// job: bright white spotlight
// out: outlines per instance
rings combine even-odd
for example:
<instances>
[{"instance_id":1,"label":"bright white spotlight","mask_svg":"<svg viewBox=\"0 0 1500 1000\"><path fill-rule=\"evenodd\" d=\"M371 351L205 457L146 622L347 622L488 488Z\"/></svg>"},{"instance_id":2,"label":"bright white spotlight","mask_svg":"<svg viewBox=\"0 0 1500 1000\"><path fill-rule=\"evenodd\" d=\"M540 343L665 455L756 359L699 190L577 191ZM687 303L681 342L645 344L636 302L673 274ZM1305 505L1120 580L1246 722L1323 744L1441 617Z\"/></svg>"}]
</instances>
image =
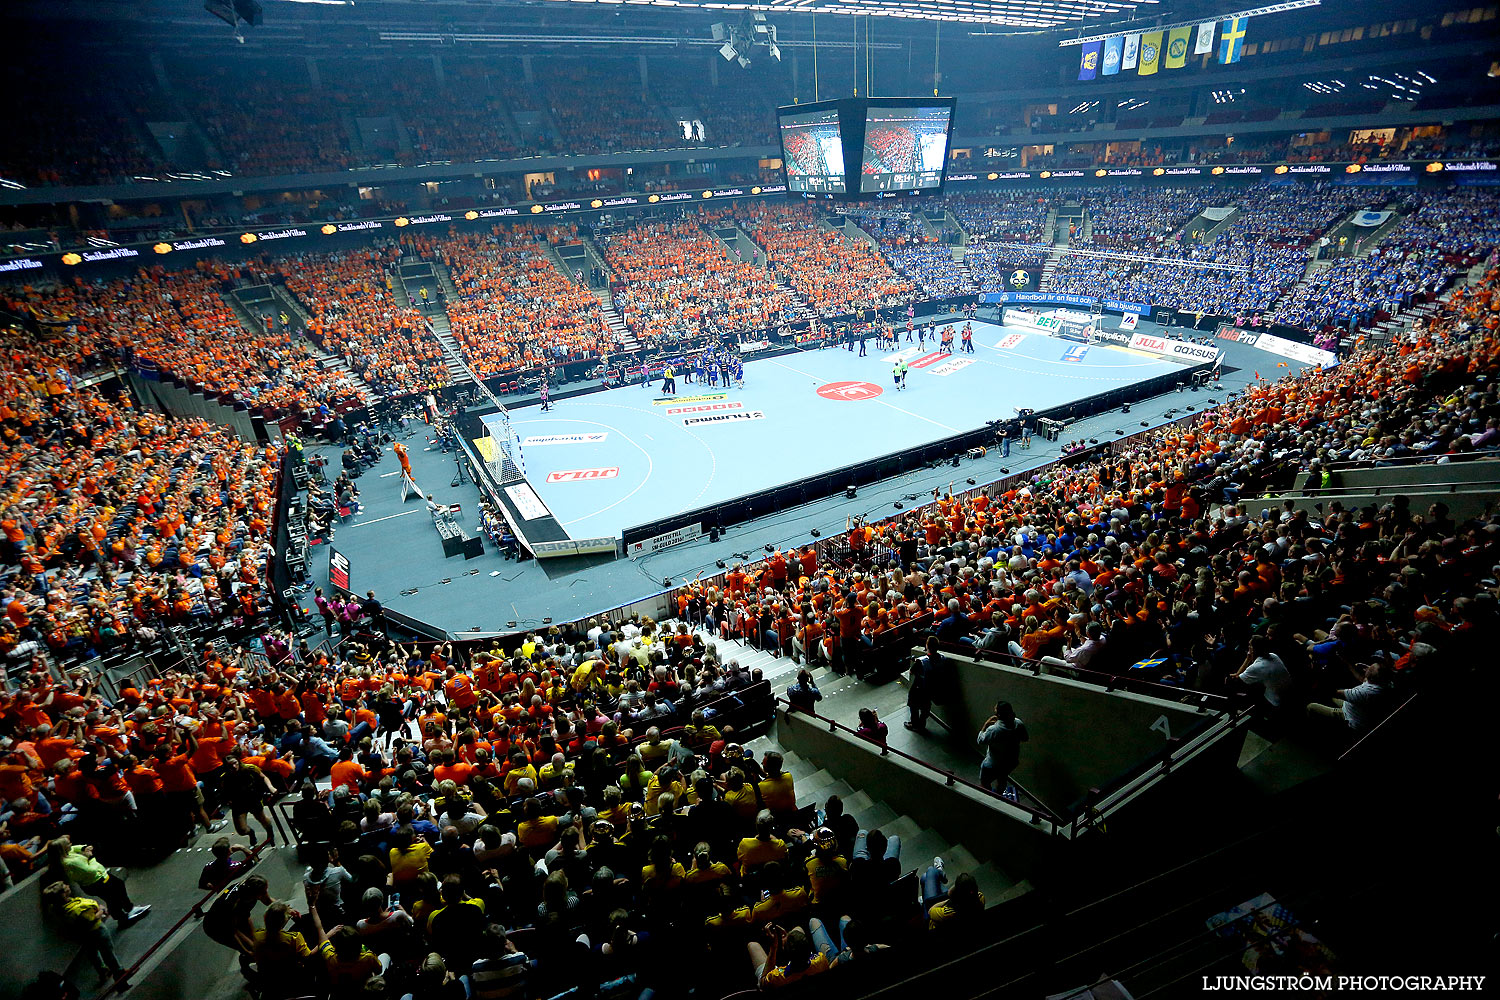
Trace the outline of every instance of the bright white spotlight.
<instances>
[{"instance_id":1,"label":"bright white spotlight","mask_svg":"<svg viewBox=\"0 0 1500 1000\"><path fill-rule=\"evenodd\" d=\"M732 43L727 42L719 49L719 53L728 61L733 61L738 54Z\"/></svg>"}]
</instances>

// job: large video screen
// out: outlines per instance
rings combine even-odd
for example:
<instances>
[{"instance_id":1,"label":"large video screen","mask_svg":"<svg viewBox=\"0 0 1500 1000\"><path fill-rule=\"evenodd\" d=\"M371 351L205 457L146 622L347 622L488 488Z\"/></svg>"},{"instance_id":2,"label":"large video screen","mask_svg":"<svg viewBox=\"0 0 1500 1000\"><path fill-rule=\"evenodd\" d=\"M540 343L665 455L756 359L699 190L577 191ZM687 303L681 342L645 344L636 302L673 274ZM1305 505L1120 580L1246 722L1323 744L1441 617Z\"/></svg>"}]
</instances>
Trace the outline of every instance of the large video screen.
<instances>
[{"instance_id":1,"label":"large video screen","mask_svg":"<svg viewBox=\"0 0 1500 1000\"><path fill-rule=\"evenodd\" d=\"M860 185L861 193L909 190L936 190L942 187L947 156L952 113L951 105L945 103L932 106L885 106L871 101L866 114Z\"/></svg>"},{"instance_id":2,"label":"large video screen","mask_svg":"<svg viewBox=\"0 0 1500 1000\"><path fill-rule=\"evenodd\" d=\"M842 194L846 192L844 153L838 108L829 108L805 113L782 113L779 120L786 180L789 193Z\"/></svg>"}]
</instances>

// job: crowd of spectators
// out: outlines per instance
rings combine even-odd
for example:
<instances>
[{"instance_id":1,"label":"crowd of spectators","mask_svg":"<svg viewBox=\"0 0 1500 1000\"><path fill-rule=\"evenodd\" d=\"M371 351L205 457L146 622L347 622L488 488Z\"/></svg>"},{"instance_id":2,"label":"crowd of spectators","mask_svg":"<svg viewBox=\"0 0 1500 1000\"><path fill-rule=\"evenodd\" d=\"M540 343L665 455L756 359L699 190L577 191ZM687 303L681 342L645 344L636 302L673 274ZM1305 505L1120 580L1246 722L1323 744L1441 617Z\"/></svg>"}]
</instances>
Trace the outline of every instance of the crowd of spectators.
<instances>
[{"instance_id":1,"label":"crowd of spectators","mask_svg":"<svg viewBox=\"0 0 1500 1000\"><path fill-rule=\"evenodd\" d=\"M649 92L643 91L639 74L633 61L591 60L547 60L542 76L549 103L550 116L559 133L560 148L568 152L604 152L645 149L670 149L702 144L698 139L688 140L678 122L671 121Z\"/></svg>"},{"instance_id":2,"label":"crowd of spectators","mask_svg":"<svg viewBox=\"0 0 1500 1000\"><path fill-rule=\"evenodd\" d=\"M1353 209L1384 199L1386 193L1358 187L1269 182L1234 192L1098 192L1087 199L1093 245L1103 249L1224 265L1220 268L1109 258L1064 255L1049 278L1049 289L1175 307L1185 312L1223 315L1265 312L1303 277L1314 241ZM1216 202L1235 209L1235 217L1207 243L1185 228L1191 219Z\"/></svg>"},{"instance_id":3,"label":"crowd of spectators","mask_svg":"<svg viewBox=\"0 0 1500 1000\"><path fill-rule=\"evenodd\" d=\"M1399 209L1405 216L1380 242L1365 253L1340 259L1310 277L1280 303L1272 317L1275 321L1317 330L1332 326L1351 328L1435 295L1454 274L1465 271L1500 244L1500 226L1495 219L1500 200L1489 188L1458 188L1409 196Z\"/></svg>"},{"instance_id":4,"label":"crowd of spectators","mask_svg":"<svg viewBox=\"0 0 1500 1000\"><path fill-rule=\"evenodd\" d=\"M482 377L510 374L522 368L542 366L597 355L612 348L611 333L603 317L600 302L588 287L562 274L547 256L546 245L577 242L576 227L541 228L522 225L508 228L495 227L489 234L451 234L439 240L416 242L424 254L435 255L448 269L459 295L444 303L450 326L468 365Z\"/></svg>"},{"instance_id":5,"label":"crowd of spectators","mask_svg":"<svg viewBox=\"0 0 1500 1000\"><path fill-rule=\"evenodd\" d=\"M701 227L699 215L689 214L677 220L644 221L599 235L605 261L613 273L612 292L614 304L635 338L645 341L767 330L795 318L794 299L775 283L768 270L752 263L731 259L723 243Z\"/></svg>"},{"instance_id":6,"label":"crowd of spectators","mask_svg":"<svg viewBox=\"0 0 1500 1000\"><path fill-rule=\"evenodd\" d=\"M417 310L397 304L388 271L401 263L401 248L392 242L375 247L328 254L299 254L274 260L271 270L310 310L307 334L325 350L343 358L349 368L378 394L389 397L421 393L446 385L449 380L444 351Z\"/></svg>"},{"instance_id":7,"label":"crowd of spectators","mask_svg":"<svg viewBox=\"0 0 1500 1000\"><path fill-rule=\"evenodd\" d=\"M279 457L276 450L240 440L206 420L173 418L136 408L122 389L83 388L76 354L66 342L7 333L0 413L3 553L0 653L8 667L22 667L43 649L62 663L151 643L170 624L252 621L261 608ZM70 710L81 704L61 686L55 699L41 689L36 702L55 705L60 739L70 724L78 735L93 731L99 722ZM54 765L66 755L49 756L37 780L87 780Z\"/></svg>"},{"instance_id":8,"label":"crowd of spectators","mask_svg":"<svg viewBox=\"0 0 1500 1000\"><path fill-rule=\"evenodd\" d=\"M208 159L208 166L241 175L266 175L342 171L356 164L343 117L326 92L286 66L277 71L250 63L192 63L174 67L174 75L193 82L191 87L180 88L178 97L219 156Z\"/></svg>"},{"instance_id":9,"label":"crowd of spectators","mask_svg":"<svg viewBox=\"0 0 1500 1000\"><path fill-rule=\"evenodd\" d=\"M763 202L738 206L737 215L742 227L765 252L768 265L802 295L816 312L825 317L892 305L908 300L916 290L912 282L896 273L867 242L853 240L821 226L815 209L784 203Z\"/></svg>"},{"instance_id":10,"label":"crowd of spectators","mask_svg":"<svg viewBox=\"0 0 1500 1000\"><path fill-rule=\"evenodd\" d=\"M160 267L143 268L129 277L14 289L15 300L26 310L66 317L67 334L78 354L95 360L120 359L140 367L154 367L211 394L236 400L267 414L309 414L321 405L332 407L361 400L360 390L345 376L322 367L311 346L286 324L248 326L240 322L224 297L239 280L260 280L254 267L238 267L207 258L191 268L170 271Z\"/></svg>"},{"instance_id":11,"label":"crowd of spectators","mask_svg":"<svg viewBox=\"0 0 1500 1000\"><path fill-rule=\"evenodd\" d=\"M972 294L976 289L976 284L967 267L953 259L953 247L926 243L886 248L886 255L896 272L914 284L926 298L944 298Z\"/></svg>"},{"instance_id":12,"label":"crowd of spectators","mask_svg":"<svg viewBox=\"0 0 1500 1000\"><path fill-rule=\"evenodd\" d=\"M0 151L0 178L29 186L44 185L126 183L137 176L158 174L165 166L164 158L137 122L135 111L150 102L150 87L139 77L139 66L134 72L122 67L81 64L73 68L68 85L58 85L54 71L18 52L0 72L8 94L17 95L0 107L0 124L8 137Z\"/></svg>"},{"instance_id":13,"label":"crowd of spectators","mask_svg":"<svg viewBox=\"0 0 1500 1000\"><path fill-rule=\"evenodd\" d=\"M1050 210L1056 203L1056 192L1046 192L1040 189L1018 189L1002 192L982 192L946 195L944 205L971 236L977 239L990 239L1029 244L1051 244L1051 234L1046 232L1046 220Z\"/></svg>"},{"instance_id":14,"label":"crowd of spectators","mask_svg":"<svg viewBox=\"0 0 1500 1000\"><path fill-rule=\"evenodd\" d=\"M88 344L8 334L2 373L4 606L0 642L14 681L0 712L8 818L0 857L12 875L48 866L45 899L114 973L103 917L125 926L141 913L88 846L135 833L171 847L223 810L246 837L254 819L275 843L268 802L290 793L294 831L309 851L304 909L273 900L222 844L203 874L207 888L240 879L205 915L204 931L239 954L260 995L277 999L324 987L340 997L555 996L566 991L623 998L690 981L773 988L873 959L878 945L921 946L890 889L893 855L831 802L811 825L777 753L756 757L705 708L759 680L698 635L649 621L552 627L518 642L458 655L445 644L404 647L345 628L335 650L266 631L263 661L206 645L188 663L107 699L86 670L58 679L35 654L44 643L66 664L189 616L255 618L260 599L278 454L198 422L163 418L74 383L72 364ZM685 617L851 671L888 629L930 620L937 641L1196 689L1245 691L1279 724L1323 727L1347 741L1367 732L1414 691L1462 697L1497 624L1500 515L1458 522L1441 503L1418 512L1399 496L1355 510L1334 501L1315 513L1256 497L1337 460L1374 462L1412 455L1445 462L1500 448L1500 270L1492 270L1402 342L1253 386L1198 415L962 497L935 493L933 503L848 530L846 559L780 552L678 594ZM707 263L690 221L644 224L614 241L626 285L679 294L694 275L729 278L672 300L706 304L743 288L754 265ZM98 324L106 301L129 337L145 312L196 320L217 274L208 271L21 296L36 316ZM972 922L985 901L962 876L924 922L940 935ZM137 281L162 283L143 312ZM373 593L359 612L379 620ZM1489 211L1479 194L1462 210Z\"/></svg>"},{"instance_id":15,"label":"crowd of spectators","mask_svg":"<svg viewBox=\"0 0 1500 1000\"><path fill-rule=\"evenodd\" d=\"M886 217L872 216L857 219L858 224L881 244L884 254L896 272L909 280L927 297L942 298L969 294L975 289L966 268L954 261L952 247L941 244L925 224L914 213L901 216Z\"/></svg>"}]
</instances>

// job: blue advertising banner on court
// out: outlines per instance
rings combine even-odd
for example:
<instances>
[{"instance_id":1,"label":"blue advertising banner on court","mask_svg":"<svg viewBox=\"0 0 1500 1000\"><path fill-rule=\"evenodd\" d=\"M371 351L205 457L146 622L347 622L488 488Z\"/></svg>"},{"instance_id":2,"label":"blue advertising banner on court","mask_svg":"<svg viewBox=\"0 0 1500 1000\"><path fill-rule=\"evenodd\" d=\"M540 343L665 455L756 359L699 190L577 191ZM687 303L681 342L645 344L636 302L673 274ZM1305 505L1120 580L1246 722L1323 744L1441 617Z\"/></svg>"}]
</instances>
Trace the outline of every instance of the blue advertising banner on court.
<instances>
[{"instance_id":1,"label":"blue advertising banner on court","mask_svg":"<svg viewBox=\"0 0 1500 1000\"><path fill-rule=\"evenodd\" d=\"M1085 344L1073 344L1062 356L1060 360L1066 362L1081 363L1086 356L1089 350L1089 346Z\"/></svg>"},{"instance_id":2,"label":"blue advertising banner on court","mask_svg":"<svg viewBox=\"0 0 1500 1000\"><path fill-rule=\"evenodd\" d=\"M993 292L983 294L982 299L985 303L1014 304L1053 304L1091 308L1101 304L1101 300L1096 297L1066 293L1032 292ZM1120 300L1104 299L1102 303L1103 307L1108 310L1148 315L1151 309L1149 304L1137 303Z\"/></svg>"}]
</instances>

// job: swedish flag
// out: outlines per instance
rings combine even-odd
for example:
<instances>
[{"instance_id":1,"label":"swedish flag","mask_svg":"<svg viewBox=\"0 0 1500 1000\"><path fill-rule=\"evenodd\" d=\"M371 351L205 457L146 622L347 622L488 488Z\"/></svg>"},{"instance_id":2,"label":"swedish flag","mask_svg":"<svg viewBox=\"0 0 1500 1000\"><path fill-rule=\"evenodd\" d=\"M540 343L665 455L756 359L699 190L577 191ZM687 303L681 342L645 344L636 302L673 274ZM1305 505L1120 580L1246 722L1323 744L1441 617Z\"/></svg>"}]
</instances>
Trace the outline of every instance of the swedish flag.
<instances>
[{"instance_id":1,"label":"swedish flag","mask_svg":"<svg viewBox=\"0 0 1500 1000\"><path fill-rule=\"evenodd\" d=\"M1222 22L1219 52L1219 63L1224 64L1237 63L1241 58L1249 17L1236 17Z\"/></svg>"}]
</instances>

